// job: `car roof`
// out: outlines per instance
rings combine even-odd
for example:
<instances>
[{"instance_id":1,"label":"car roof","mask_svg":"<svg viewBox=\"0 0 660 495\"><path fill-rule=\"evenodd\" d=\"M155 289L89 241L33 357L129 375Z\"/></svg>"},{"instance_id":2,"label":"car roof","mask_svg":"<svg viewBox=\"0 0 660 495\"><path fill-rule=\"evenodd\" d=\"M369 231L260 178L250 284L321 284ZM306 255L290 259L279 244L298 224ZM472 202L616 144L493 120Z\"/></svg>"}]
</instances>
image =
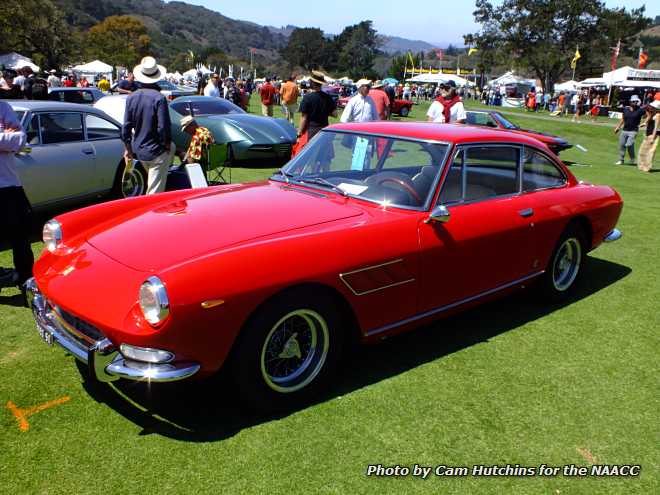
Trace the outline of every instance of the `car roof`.
<instances>
[{"instance_id":1,"label":"car roof","mask_svg":"<svg viewBox=\"0 0 660 495\"><path fill-rule=\"evenodd\" d=\"M325 129L329 130L348 131L387 135L387 136L452 143L503 142L511 142L519 144L527 144L543 148L546 146L538 140L519 133L501 129L491 129L486 127L474 126L463 124L443 124L427 122L413 122L405 123L389 121L335 124Z\"/></svg>"},{"instance_id":2,"label":"car roof","mask_svg":"<svg viewBox=\"0 0 660 495\"><path fill-rule=\"evenodd\" d=\"M70 91L100 91L98 88L94 87L52 87L54 88L49 88L49 92Z\"/></svg>"},{"instance_id":3,"label":"car roof","mask_svg":"<svg viewBox=\"0 0 660 495\"><path fill-rule=\"evenodd\" d=\"M82 112L96 114L105 118L109 117L106 113L90 105L71 103L43 100L5 100L14 110L31 111L48 111L53 112L70 111Z\"/></svg>"}]
</instances>

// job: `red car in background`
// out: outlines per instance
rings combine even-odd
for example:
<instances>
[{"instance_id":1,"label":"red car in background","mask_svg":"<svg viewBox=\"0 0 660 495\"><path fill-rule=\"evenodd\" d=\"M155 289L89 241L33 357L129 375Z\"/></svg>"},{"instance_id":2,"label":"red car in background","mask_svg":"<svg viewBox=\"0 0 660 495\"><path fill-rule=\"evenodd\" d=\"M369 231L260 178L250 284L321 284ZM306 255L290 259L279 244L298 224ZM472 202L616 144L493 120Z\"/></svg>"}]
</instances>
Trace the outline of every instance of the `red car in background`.
<instances>
[{"instance_id":1,"label":"red car in background","mask_svg":"<svg viewBox=\"0 0 660 495\"><path fill-rule=\"evenodd\" d=\"M423 123L380 122L334 125L324 129L296 157L267 181L164 193L96 205L56 217L44 226L45 251L34 267L34 278L28 282L28 296L42 339L60 345L88 367L99 381L126 379L156 382L205 377L227 367L247 403L262 409L285 408L309 398L333 382L345 344L352 340L375 341L527 286L535 285L548 303L571 295L583 271L587 252L622 235L616 228L623 200L613 188L582 183L542 143L523 134L462 125Z\"/></svg>"},{"instance_id":2,"label":"red car in background","mask_svg":"<svg viewBox=\"0 0 660 495\"><path fill-rule=\"evenodd\" d=\"M407 117L411 111L412 107L415 103L413 101L400 99L395 99L392 108L392 114L396 114L403 117ZM338 108L344 108L351 97L342 97L338 99L337 104Z\"/></svg>"}]
</instances>

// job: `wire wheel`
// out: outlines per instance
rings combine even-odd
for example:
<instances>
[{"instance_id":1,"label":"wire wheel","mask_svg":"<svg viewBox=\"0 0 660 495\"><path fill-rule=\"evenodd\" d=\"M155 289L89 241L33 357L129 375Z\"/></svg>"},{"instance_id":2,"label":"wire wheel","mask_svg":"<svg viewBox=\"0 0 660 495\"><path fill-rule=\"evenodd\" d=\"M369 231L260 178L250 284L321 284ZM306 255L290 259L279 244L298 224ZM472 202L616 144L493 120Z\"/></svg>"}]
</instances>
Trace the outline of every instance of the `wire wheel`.
<instances>
[{"instance_id":1,"label":"wire wheel","mask_svg":"<svg viewBox=\"0 0 660 495\"><path fill-rule=\"evenodd\" d=\"M260 360L262 377L270 388L278 392L285 393L294 392L305 387L316 377L323 367L328 354L329 344L329 336L328 325L324 318L318 313L309 309L299 309L290 312L277 321L265 338L262 348Z\"/></svg>"},{"instance_id":2,"label":"wire wheel","mask_svg":"<svg viewBox=\"0 0 660 495\"><path fill-rule=\"evenodd\" d=\"M570 237L563 242L557 251L553 262L552 271L552 282L556 290L562 292L571 287L577 277L580 267L582 256L582 247L580 241L574 237Z\"/></svg>"},{"instance_id":3,"label":"wire wheel","mask_svg":"<svg viewBox=\"0 0 660 495\"><path fill-rule=\"evenodd\" d=\"M140 196L144 194L145 190L145 181L144 176L140 170L135 166L129 171L124 171L121 181L121 193L124 198Z\"/></svg>"}]
</instances>

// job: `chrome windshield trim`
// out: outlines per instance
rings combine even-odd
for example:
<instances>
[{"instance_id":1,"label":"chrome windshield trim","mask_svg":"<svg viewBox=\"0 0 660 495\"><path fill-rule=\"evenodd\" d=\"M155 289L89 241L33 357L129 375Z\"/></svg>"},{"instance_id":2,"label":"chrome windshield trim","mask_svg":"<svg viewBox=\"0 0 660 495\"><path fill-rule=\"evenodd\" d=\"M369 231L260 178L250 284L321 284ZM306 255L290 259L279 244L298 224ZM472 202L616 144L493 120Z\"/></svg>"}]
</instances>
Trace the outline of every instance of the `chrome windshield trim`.
<instances>
[{"instance_id":1,"label":"chrome windshield trim","mask_svg":"<svg viewBox=\"0 0 660 495\"><path fill-rule=\"evenodd\" d=\"M364 135L400 140L432 144L440 144L450 146L455 143L451 142L424 138L418 138L393 134L360 131L329 128L325 127L318 133L328 133L332 132L345 134Z\"/></svg>"},{"instance_id":2,"label":"chrome windshield trim","mask_svg":"<svg viewBox=\"0 0 660 495\"><path fill-rule=\"evenodd\" d=\"M543 274L545 270L541 270L511 282L499 286L450 304L426 311L394 323L390 324L368 331L365 336L370 337L385 332L400 326L441 313L487 296L523 283L536 277Z\"/></svg>"}]
</instances>

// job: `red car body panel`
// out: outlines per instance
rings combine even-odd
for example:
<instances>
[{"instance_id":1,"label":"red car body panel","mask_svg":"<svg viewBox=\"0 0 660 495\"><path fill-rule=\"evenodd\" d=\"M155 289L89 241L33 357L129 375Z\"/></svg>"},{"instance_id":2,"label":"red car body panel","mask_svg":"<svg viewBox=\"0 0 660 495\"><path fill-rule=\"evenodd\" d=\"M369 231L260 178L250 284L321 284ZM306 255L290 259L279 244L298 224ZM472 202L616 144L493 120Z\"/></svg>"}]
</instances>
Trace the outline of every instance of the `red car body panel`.
<instances>
[{"instance_id":1,"label":"red car body panel","mask_svg":"<svg viewBox=\"0 0 660 495\"><path fill-rule=\"evenodd\" d=\"M179 358L201 363L200 377L216 372L226 359L239 332L261 304L288 287L310 284L326 287L347 303L365 342L426 322L438 308L451 311L456 303L487 292L541 273L568 222L579 217L589 224L592 249L615 227L623 203L613 188L578 183L568 169L558 161L568 180L563 187L449 207L453 218L446 224L426 223L430 212L389 207L313 187L272 180L198 190L186 190L101 204L59 216L66 248L55 254L45 251L33 269L38 288L52 303L99 328L112 342L170 350ZM378 122L365 124L338 124L331 128L445 142L450 144L506 142L546 148L536 140L516 134L451 124ZM170 302L170 316L156 328L146 322L137 304L140 285L154 273L164 282ZM202 309L201 302L221 299L224 303L210 309ZM533 207L534 217L523 218L518 211Z\"/></svg>"}]
</instances>

